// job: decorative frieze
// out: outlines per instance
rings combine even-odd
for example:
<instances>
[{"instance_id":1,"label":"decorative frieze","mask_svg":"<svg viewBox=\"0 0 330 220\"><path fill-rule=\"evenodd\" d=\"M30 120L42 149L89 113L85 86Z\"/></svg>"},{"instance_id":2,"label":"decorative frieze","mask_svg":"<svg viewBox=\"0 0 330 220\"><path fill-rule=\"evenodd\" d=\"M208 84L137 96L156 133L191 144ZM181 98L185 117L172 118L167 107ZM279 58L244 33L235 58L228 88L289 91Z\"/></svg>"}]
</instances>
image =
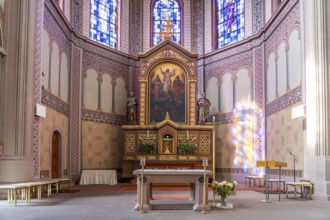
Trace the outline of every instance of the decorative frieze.
<instances>
[{"instance_id":1,"label":"decorative frieze","mask_svg":"<svg viewBox=\"0 0 330 220\"><path fill-rule=\"evenodd\" d=\"M253 33L255 33L259 32L262 27L263 27L264 23L263 21L264 19L263 15L264 9L263 10L264 1L260 0L254 0L253 3Z\"/></svg>"},{"instance_id":2,"label":"decorative frieze","mask_svg":"<svg viewBox=\"0 0 330 220\"><path fill-rule=\"evenodd\" d=\"M192 51L199 54L203 54L203 43L204 35L203 28L204 30L203 19L204 21L203 14L203 7L204 9L203 1L199 0L192 0L192 4L191 2L192 8Z\"/></svg>"},{"instance_id":3,"label":"decorative frieze","mask_svg":"<svg viewBox=\"0 0 330 220\"><path fill-rule=\"evenodd\" d=\"M140 13L144 10L142 9L143 3L143 1L139 0L131 0L130 3L131 16L130 17L130 54L135 55L135 56L140 52L143 50L142 46L142 26L143 28L142 21L142 13Z\"/></svg>"},{"instance_id":4,"label":"decorative frieze","mask_svg":"<svg viewBox=\"0 0 330 220\"><path fill-rule=\"evenodd\" d=\"M208 121L212 121L212 117L214 116L217 123L218 124L228 124L233 123L239 120L242 121L243 121L246 119L246 115L248 114L250 115L254 113L255 112L251 109L247 109L245 110L241 110L237 112L220 113L216 115L210 115Z\"/></svg>"},{"instance_id":5,"label":"decorative frieze","mask_svg":"<svg viewBox=\"0 0 330 220\"><path fill-rule=\"evenodd\" d=\"M82 113L81 118L83 120L96 122L103 123L118 125L121 125L126 123L126 116L122 115L113 114L111 113L107 113L99 111L90 110L86 109L82 109Z\"/></svg>"},{"instance_id":6,"label":"decorative frieze","mask_svg":"<svg viewBox=\"0 0 330 220\"><path fill-rule=\"evenodd\" d=\"M43 89L42 92L42 98L41 102L45 105L66 116L68 117L69 115L69 104L65 102L58 97L53 94L49 91L45 89Z\"/></svg>"},{"instance_id":7,"label":"decorative frieze","mask_svg":"<svg viewBox=\"0 0 330 220\"><path fill-rule=\"evenodd\" d=\"M267 116L269 116L278 112L295 104L302 101L302 87L301 85L293 89L287 93L271 102L272 103L267 104Z\"/></svg>"}]
</instances>

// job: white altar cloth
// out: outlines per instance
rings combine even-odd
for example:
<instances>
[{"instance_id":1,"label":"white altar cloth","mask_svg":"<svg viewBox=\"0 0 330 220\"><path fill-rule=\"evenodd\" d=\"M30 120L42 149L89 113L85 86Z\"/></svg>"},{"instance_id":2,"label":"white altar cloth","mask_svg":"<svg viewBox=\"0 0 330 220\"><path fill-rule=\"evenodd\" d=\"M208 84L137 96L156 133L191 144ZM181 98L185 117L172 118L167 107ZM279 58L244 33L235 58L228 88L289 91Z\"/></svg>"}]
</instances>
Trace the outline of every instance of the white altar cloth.
<instances>
[{"instance_id":1,"label":"white altar cloth","mask_svg":"<svg viewBox=\"0 0 330 220\"><path fill-rule=\"evenodd\" d=\"M104 184L113 185L117 184L117 175L115 170L83 170L81 176L79 185L99 184Z\"/></svg>"}]
</instances>

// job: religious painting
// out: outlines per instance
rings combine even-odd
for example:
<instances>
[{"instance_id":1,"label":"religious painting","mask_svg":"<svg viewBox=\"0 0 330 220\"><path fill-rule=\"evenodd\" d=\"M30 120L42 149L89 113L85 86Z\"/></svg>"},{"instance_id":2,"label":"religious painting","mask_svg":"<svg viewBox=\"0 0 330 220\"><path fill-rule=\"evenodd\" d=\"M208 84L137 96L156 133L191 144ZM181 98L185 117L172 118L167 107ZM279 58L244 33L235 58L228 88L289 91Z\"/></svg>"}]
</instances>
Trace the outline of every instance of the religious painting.
<instances>
[{"instance_id":1,"label":"religious painting","mask_svg":"<svg viewBox=\"0 0 330 220\"><path fill-rule=\"evenodd\" d=\"M182 67L175 63L171 62L164 62L155 66L151 71L149 75L149 123L156 123L164 120L167 112L168 112L171 119L172 120L179 123L186 123L186 78L185 71Z\"/></svg>"}]
</instances>

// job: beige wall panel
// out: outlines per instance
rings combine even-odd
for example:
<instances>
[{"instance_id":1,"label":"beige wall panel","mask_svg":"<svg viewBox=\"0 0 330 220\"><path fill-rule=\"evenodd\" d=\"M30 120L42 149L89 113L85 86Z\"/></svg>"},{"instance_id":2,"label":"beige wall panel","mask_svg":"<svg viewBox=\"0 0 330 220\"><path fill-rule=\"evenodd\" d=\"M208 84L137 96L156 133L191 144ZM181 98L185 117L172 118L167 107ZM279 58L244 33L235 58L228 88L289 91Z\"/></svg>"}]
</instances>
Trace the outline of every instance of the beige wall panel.
<instances>
[{"instance_id":1,"label":"beige wall panel","mask_svg":"<svg viewBox=\"0 0 330 220\"><path fill-rule=\"evenodd\" d=\"M126 114L127 95L127 91L125 87L125 83L124 79L120 78L117 78L116 82L115 91L115 111L117 114L124 115Z\"/></svg>"},{"instance_id":2,"label":"beige wall panel","mask_svg":"<svg viewBox=\"0 0 330 220\"><path fill-rule=\"evenodd\" d=\"M275 53L273 53L269 56L268 61L268 65L267 76L267 101L269 102L273 101L276 97L276 75L275 57Z\"/></svg>"},{"instance_id":3,"label":"beige wall panel","mask_svg":"<svg viewBox=\"0 0 330 220\"><path fill-rule=\"evenodd\" d=\"M90 70L87 70L87 76L84 80L84 104L85 108L93 110L96 110L98 106L98 86L97 75L98 75L96 71L92 69L88 69Z\"/></svg>"},{"instance_id":4,"label":"beige wall panel","mask_svg":"<svg viewBox=\"0 0 330 220\"><path fill-rule=\"evenodd\" d=\"M101 90L101 107L103 112L107 112L110 113L112 108L112 91L111 78L108 74L104 74L103 76L103 80Z\"/></svg>"},{"instance_id":5,"label":"beige wall panel","mask_svg":"<svg viewBox=\"0 0 330 220\"><path fill-rule=\"evenodd\" d=\"M290 87L291 89L301 84L302 79L302 75L301 50L301 42L298 35L298 31L294 30L289 36L289 47L290 45L289 52L289 77Z\"/></svg>"},{"instance_id":6,"label":"beige wall panel","mask_svg":"<svg viewBox=\"0 0 330 220\"><path fill-rule=\"evenodd\" d=\"M209 111L211 115L214 114L218 113L219 109L218 108L218 87L217 82L218 84L218 79L215 77L213 77L208 80L206 90L206 97L210 100L211 104Z\"/></svg>"},{"instance_id":7,"label":"beige wall panel","mask_svg":"<svg viewBox=\"0 0 330 220\"><path fill-rule=\"evenodd\" d=\"M250 78L248 74L248 70L246 69L241 69L237 72L236 91L236 106L238 107L243 105L245 106L249 101L250 103L251 98L250 93L251 95L250 86Z\"/></svg>"},{"instance_id":8,"label":"beige wall panel","mask_svg":"<svg viewBox=\"0 0 330 220\"><path fill-rule=\"evenodd\" d=\"M54 42L52 43L53 51L52 49L51 64L51 75L50 73L51 81L51 88L52 94L57 95L58 95L59 76L59 48L56 42Z\"/></svg>"},{"instance_id":9,"label":"beige wall panel","mask_svg":"<svg viewBox=\"0 0 330 220\"><path fill-rule=\"evenodd\" d=\"M221 112L232 112L233 108L233 87L232 76L230 73L226 73L222 76L221 95L220 101L221 103Z\"/></svg>"},{"instance_id":10,"label":"beige wall panel","mask_svg":"<svg viewBox=\"0 0 330 220\"><path fill-rule=\"evenodd\" d=\"M103 169L120 168L123 152L123 134L121 126L114 125L94 122L88 121L82 121L82 151L83 169Z\"/></svg>"},{"instance_id":11,"label":"beige wall panel","mask_svg":"<svg viewBox=\"0 0 330 220\"><path fill-rule=\"evenodd\" d=\"M68 60L66 54L63 53L62 55L61 68L61 73L60 88L60 96L63 101L68 102L68 98L69 84L69 71Z\"/></svg>"},{"instance_id":12,"label":"beige wall panel","mask_svg":"<svg viewBox=\"0 0 330 220\"><path fill-rule=\"evenodd\" d=\"M50 165L51 157L51 141L53 131L58 130L61 135L61 156L62 176L64 169L68 169L68 149L69 127L69 118L64 115L46 106L46 118L40 118L40 170L47 170L51 171L51 163Z\"/></svg>"},{"instance_id":13,"label":"beige wall panel","mask_svg":"<svg viewBox=\"0 0 330 220\"><path fill-rule=\"evenodd\" d=\"M285 43L283 42L279 45L278 50L278 90L279 96L280 96L286 93L287 89L286 90L287 85L286 74L286 60Z\"/></svg>"},{"instance_id":14,"label":"beige wall panel","mask_svg":"<svg viewBox=\"0 0 330 220\"><path fill-rule=\"evenodd\" d=\"M303 119L301 118L292 119L291 114L292 108L303 103L300 102L291 107L285 109L279 112L268 117L267 124L268 130L267 134L268 157L272 160L287 162L289 166L285 169L293 170L293 162L292 157L289 153L291 152L296 155L296 170L303 170L303 161L304 157L303 150Z\"/></svg>"}]
</instances>

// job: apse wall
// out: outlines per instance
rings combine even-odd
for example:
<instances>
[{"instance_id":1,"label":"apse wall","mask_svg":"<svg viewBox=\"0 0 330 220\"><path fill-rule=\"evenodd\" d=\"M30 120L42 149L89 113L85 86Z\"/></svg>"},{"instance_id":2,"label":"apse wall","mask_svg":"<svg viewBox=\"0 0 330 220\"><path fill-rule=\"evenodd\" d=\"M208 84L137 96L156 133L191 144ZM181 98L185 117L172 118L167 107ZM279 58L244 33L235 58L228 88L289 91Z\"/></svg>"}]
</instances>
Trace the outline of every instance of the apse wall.
<instances>
[{"instance_id":1,"label":"apse wall","mask_svg":"<svg viewBox=\"0 0 330 220\"><path fill-rule=\"evenodd\" d=\"M121 126L126 120L126 104L128 89L135 89L128 85L129 75L137 65L133 60L129 65L129 58L125 55L88 39L87 40L81 35L83 30L78 28L73 33L70 26L62 12L53 1L46 0L44 10L44 29L42 33L42 75L40 80L42 104L46 106L46 118L39 121L40 147L40 176L46 177L51 176L51 142L52 134L56 131L61 134L61 176L70 175L74 179L79 176L81 169L95 169L100 168L120 170L121 165L119 162L122 156L121 148L123 139ZM75 9L83 11L84 7L78 3ZM122 1L125 11L125 4L129 1ZM126 21L124 25L129 25ZM134 76L129 79L134 80Z\"/></svg>"},{"instance_id":2,"label":"apse wall","mask_svg":"<svg viewBox=\"0 0 330 220\"><path fill-rule=\"evenodd\" d=\"M267 151L267 159L272 160L288 162L288 167L283 169L282 174L289 176L293 175L293 161L290 152L294 153L297 157L296 168L298 176L303 176L303 117L292 118L292 108L303 104L302 93L302 60L300 32L300 2L292 0L281 4L276 17L268 18L265 27L259 35L255 35L231 46L206 54L204 59L205 69L205 91L212 104L210 108L210 122L215 116L216 126L216 164L217 172L224 173L257 173L262 171L256 167L256 161L264 159ZM263 127L266 113L267 121L267 145L265 149L263 143L265 139ZM278 170L272 170L273 175Z\"/></svg>"}]
</instances>

